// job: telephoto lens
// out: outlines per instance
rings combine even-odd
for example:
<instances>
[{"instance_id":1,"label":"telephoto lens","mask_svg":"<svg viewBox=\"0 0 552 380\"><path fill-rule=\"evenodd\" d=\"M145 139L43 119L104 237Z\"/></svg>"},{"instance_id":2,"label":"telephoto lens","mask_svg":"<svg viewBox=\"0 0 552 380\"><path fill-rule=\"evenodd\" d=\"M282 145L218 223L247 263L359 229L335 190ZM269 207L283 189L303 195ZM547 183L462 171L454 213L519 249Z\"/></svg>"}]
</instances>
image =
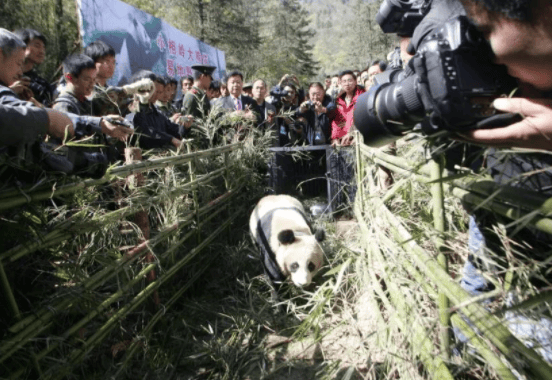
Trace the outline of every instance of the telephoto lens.
<instances>
[{"instance_id":1,"label":"telephoto lens","mask_svg":"<svg viewBox=\"0 0 552 380\"><path fill-rule=\"evenodd\" d=\"M355 126L363 135L365 145L380 147L398 139L418 125L425 135L431 135L440 131L461 132L471 129L492 128L509 125L517 119L516 115L498 113L492 106L493 100L508 94L517 87L517 83L513 77L509 76L505 67L494 63L494 57L490 46L464 15L447 22L432 34L426 38L404 72L396 74L386 72L375 77L376 85L358 99L354 113Z\"/></svg>"},{"instance_id":2,"label":"telephoto lens","mask_svg":"<svg viewBox=\"0 0 552 380\"><path fill-rule=\"evenodd\" d=\"M397 83L385 83L373 86L368 91L359 97L354 112L354 124L363 136L365 145L380 147L388 144L400 138L412 129L413 125L422 120L425 116L423 103L418 94L417 87L417 75L412 75Z\"/></svg>"}]
</instances>

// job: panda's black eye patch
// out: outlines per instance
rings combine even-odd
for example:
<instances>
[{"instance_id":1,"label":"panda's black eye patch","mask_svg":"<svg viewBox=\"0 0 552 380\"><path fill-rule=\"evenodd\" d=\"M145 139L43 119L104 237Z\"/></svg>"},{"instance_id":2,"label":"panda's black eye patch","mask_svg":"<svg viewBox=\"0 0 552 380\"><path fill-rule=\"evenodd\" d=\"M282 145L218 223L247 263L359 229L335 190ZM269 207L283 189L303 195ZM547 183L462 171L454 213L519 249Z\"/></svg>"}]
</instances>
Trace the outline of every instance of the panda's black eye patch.
<instances>
[{"instance_id":1,"label":"panda's black eye patch","mask_svg":"<svg viewBox=\"0 0 552 380\"><path fill-rule=\"evenodd\" d=\"M296 262L295 262L290 265L290 272L294 273L295 272L299 269L299 264Z\"/></svg>"},{"instance_id":2,"label":"panda's black eye patch","mask_svg":"<svg viewBox=\"0 0 552 380\"><path fill-rule=\"evenodd\" d=\"M316 265L312 262L310 262L308 266L308 270L311 272L314 272L316 268Z\"/></svg>"}]
</instances>

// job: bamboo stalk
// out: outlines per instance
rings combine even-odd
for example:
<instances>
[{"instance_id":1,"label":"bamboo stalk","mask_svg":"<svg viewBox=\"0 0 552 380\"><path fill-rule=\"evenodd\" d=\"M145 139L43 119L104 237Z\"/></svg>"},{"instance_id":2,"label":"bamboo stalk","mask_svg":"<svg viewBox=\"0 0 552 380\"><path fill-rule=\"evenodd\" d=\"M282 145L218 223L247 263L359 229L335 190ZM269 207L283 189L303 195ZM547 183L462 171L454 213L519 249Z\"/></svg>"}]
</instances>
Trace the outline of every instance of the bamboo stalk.
<instances>
[{"instance_id":1,"label":"bamboo stalk","mask_svg":"<svg viewBox=\"0 0 552 380\"><path fill-rule=\"evenodd\" d=\"M392 155L384 153L380 150L366 147L363 144L360 148L360 153L372 160L376 157L384 162L381 165L386 166L385 164L389 163L396 167L400 168L413 174L418 174L423 175L428 177L431 176L431 170L428 166L424 165L411 165L402 157Z\"/></svg>"},{"instance_id":2,"label":"bamboo stalk","mask_svg":"<svg viewBox=\"0 0 552 380\"><path fill-rule=\"evenodd\" d=\"M455 176L443 177L439 181L450 187L457 187L482 196L495 198L501 202L514 205L530 211L538 210L541 215L548 216L552 216L552 198L534 191L524 190L522 195L520 195L520 189L516 187L507 185L501 185L491 180L481 180L474 176L461 176L465 177L459 179ZM381 161L377 162L391 169L402 169L402 174L415 173L421 173L426 175L430 175L432 169L428 165L418 168L414 167L411 163L405 162L404 158L389 155L377 150L367 152L367 147L361 147L361 151L371 159L375 157Z\"/></svg>"},{"instance_id":3,"label":"bamboo stalk","mask_svg":"<svg viewBox=\"0 0 552 380\"><path fill-rule=\"evenodd\" d=\"M13 348L6 357L11 356L14 352L25 344L28 340L37 335L46 328L52 325L50 324L44 326L35 324L28 329L32 331L22 331L20 335L12 340L16 342L20 343L17 347ZM191 236L195 235L195 231L190 231L165 253L159 256L163 259L167 258L169 256L170 252L178 248L184 241L188 240ZM239 193L235 192L226 197L219 201L219 202L204 206L200 211L206 213L216 206L231 200ZM37 357L38 359L42 359L59 346L60 342L56 342L51 344L48 348L39 353ZM223 210L220 208L216 211L209 214L198 228L201 228L206 223L218 215ZM165 230L165 233L174 230L175 225L174 225ZM73 326L72 330L77 331L77 327ZM185 225L189 224L192 220L188 220ZM183 224L179 224L179 229L184 226ZM155 244L152 240L149 244ZM113 272L113 276L119 272ZM98 279L93 282L97 283ZM159 235L157 235L155 239L159 237ZM135 256L132 258L136 258L139 256ZM41 318L42 322L45 319ZM36 328L40 329L37 332ZM65 303L69 304L70 301ZM48 312L52 313L49 309ZM128 262L130 262L131 257Z\"/></svg>"},{"instance_id":4,"label":"bamboo stalk","mask_svg":"<svg viewBox=\"0 0 552 380\"><path fill-rule=\"evenodd\" d=\"M430 178L424 175L417 174L414 172L410 170L400 167L388 162L383 160L378 157L373 157L374 158L372 160L376 163L381 165L395 172L405 175L410 176L415 179L419 182L428 184L431 181Z\"/></svg>"},{"instance_id":5,"label":"bamboo stalk","mask_svg":"<svg viewBox=\"0 0 552 380\"><path fill-rule=\"evenodd\" d=\"M164 304L162 309L158 310L156 314L151 318L147 325L140 334L140 336L147 337L150 335L154 327L157 323L171 307L197 280L214 261L217 255L212 255L206 260L206 264L201 267L201 269L195 271L193 277L183 286ZM130 360L137 351L140 346L138 340L134 340L126 353L125 359L115 377L118 377L122 370L126 368Z\"/></svg>"},{"instance_id":6,"label":"bamboo stalk","mask_svg":"<svg viewBox=\"0 0 552 380\"><path fill-rule=\"evenodd\" d=\"M437 260L443 269L448 273L448 261L445 252L445 236L446 228L445 221L444 194L442 182L442 175L444 168L444 158L441 154L441 156L434 158L430 161L431 177L432 183L431 188L433 208L433 217L434 227L438 234L434 238L434 242L438 251ZM450 321L449 304L448 299L443 292L439 292L438 299L439 318L440 324L441 352L444 360L450 360Z\"/></svg>"},{"instance_id":7,"label":"bamboo stalk","mask_svg":"<svg viewBox=\"0 0 552 380\"><path fill-rule=\"evenodd\" d=\"M50 188L44 188L21 195L15 195L8 197L2 198L0 204L0 211L4 211L16 207L29 203L44 200L63 195L69 194L88 187L99 185L109 182L112 178L117 176L122 177L140 172L188 162L194 158L207 157L233 150L241 147L241 143L238 143L226 146L203 151L190 153L186 155L151 160L131 165L122 166L111 169L102 179L91 179L76 183L72 183L61 186L54 189Z\"/></svg>"},{"instance_id":8,"label":"bamboo stalk","mask_svg":"<svg viewBox=\"0 0 552 380\"><path fill-rule=\"evenodd\" d=\"M12 313L15 320L21 320L21 314L16 301L10 284L3 266L2 262L0 260L0 280L2 285L3 291L7 300Z\"/></svg>"},{"instance_id":9,"label":"bamboo stalk","mask_svg":"<svg viewBox=\"0 0 552 380\"><path fill-rule=\"evenodd\" d=\"M512 375L511 372L503 361L492 350L488 348L487 343L476 335L471 327L464 322L458 315L453 315L451 318L453 319L455 326L459 327L478 351L503 379L510 380ZM421 276L418 271L405 259L402 263L403 267L412 275L414 271L419 274L413 275L417 282L421 284L429 295L435 298L436 294L433 289L423 285L428 285L427 280L417 278ZM359 224L364 233L364 237L369 235L368 227L360 210L357 207L355 210ZM384 263L385 259L381 258L382 259ZM458 319L460 322L456 323Z\"/></svg>"},{"instance_id":10,"label":"bamboo stalk","mask_svg":"<svg viewBox=\"0 0 552 380\"><path fill-rule=\"evenodd\" d=\"M196 210L196 218L197 218L196 222L199 226L200 221L199 218L199 199L197 189L193 189L192 191L194 210ZM195 167L194 160L188 160L188 170L191 183L196 179L195 171ZM200 244L201 240L201 233L199 229L196 229L197 235L197 244ZM189 141L186 144L186 149L190 155L191 149L191 145Z\"/></svg>"},{"instance_id":11,"label":"bamboo stalk","mask_svg":"<svg viewBox=\"0 0 552 380\"><path fill-rule=\"evenodd\" d=\"M452 187L452 194L456 197L468 203L485 209L514 220L527 217L530 213L524 212L518 207L505 204L494 200L490 201L478 195L457 187ZM537 215L526 223L548 234L552 234L552 218L542 217Z\"/></svg>"},{"instance_id":12,"label":"bamboo stalk","mask_svg":"<svg viewBox=\"0 0 552 380\"><path fill-rule=\"evenodd\" d=\"M385 265L381 265L384 271L380 274L386 285L392 301L393 307L391 310L395 310L400 317L394 318L399 324L404 336L410 341L412 347L420 356L426 367L434 379L453 379L443 359L438 356L434 355L435 347L432 343L428 333L420 324L410 318L408 310L417 306L413 304L409 305L403 293L393 280L393 272ZM374 260L378 261L382 264L387 263L378 245L372 240L368 238L370 232L361 214L360 224L364 233L362 239L366 249L370 250L374 256ZM371 282L379 289L380 297L385 295L378 280ZM360 210L356 208L356 212L360 215ZM408 333L412 331L412 336ZM391 312L389 314L396 314Z\"/></svg>"},{"instance_id":13,"label":"bamboo stalk","mask_svg":"<svg viewBox=\"0 0 552 380\"><path fill-rule=\"evenodd\" d=\"M137 211L156 203L161 199L161 196L151 197L143 203L139 203L116 210L94 218L90 221L83 222L70 228L67 227L67 221L63 222L51 232L29 244L20 245L13 248L0 254L0 261L8 259L6 262L12 262L38 250L49 247L69 239L77 235L93 231L103 227L107 224L118 221L123 218L131 215ZM214 180L224 172L224 168L209 173L170 192L168 196L172 197L185 192L192 188L196 188L206 184Z\"/></svg>"},{"instance_id":14,"label":"bamboo stalk","mask_svg":"<svg viewBox=\"0 0 552 380\"><path fill-rule=\"evenodd\" d=\"M451 318L453 324L462 332L469 342L485 360L489 364L493 367L499 377L503 380L516 380L517 378L510 370L500 357L499 357L489 348L487 343L477 335L469 325L458 314L454 314Z\"/></svg>"},{"instance_id":15,"label":"bamboo stalk","mask_svg":"<svg viewBox=\"0 0 552 380\"><path fill-rule=\"evenodd\" d=\"M398 241L404 241L403 247L411 256L426 276L437 284L440 290L444 292L454 305L468 303L459 309L477 328L487 338L507 357L511 359L515 358L516 354L520 354L525 357L531 370L538 379L551 379L552 369L535 351L528 348L516 338L509 331L496 317L492 315L479 304L475 303L469 303L471 297L460 285L453 281L437 261L430 257L422 248L418 246L402 224L384 205L380 203L379 208L388 219L391 231Z\"/></svg>"},{"instance_id":16,"label":"bamboo stalk","mask_svg":"<svg viewBox=\"0 0 552 380\"><path fill-rule=\"evenodd\" d=\"M92 336L85 342L82 347L71 352L67 362L56 378L61 378L67 374L75 364L76 364L116 326L116 322L131 312L148 298L151 293L162 285L166 281L176 274L184 266L189 262L221 233L241 212L241 209L220 226L210 235L205 239L185 257L180 260L162 276L155 281L151 283L132 300L120 309Z\"/></svg>"}]
</instances>

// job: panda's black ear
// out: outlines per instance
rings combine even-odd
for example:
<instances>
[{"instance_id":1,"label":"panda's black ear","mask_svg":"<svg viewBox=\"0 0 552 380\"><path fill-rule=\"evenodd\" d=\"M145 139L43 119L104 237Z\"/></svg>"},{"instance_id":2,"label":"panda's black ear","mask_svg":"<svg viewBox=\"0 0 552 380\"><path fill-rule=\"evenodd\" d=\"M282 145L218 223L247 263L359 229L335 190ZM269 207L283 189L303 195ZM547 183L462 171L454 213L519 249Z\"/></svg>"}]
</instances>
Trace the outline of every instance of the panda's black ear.
<instances>
[{"instance_id":1,"label":"panda's black ear","mask_svg":"<svg viewBox=\"0 0 552 380\"><path fill-rule=\"evenodd\" d=\"M278 235L278 241L282 244L286 245L287 244L293 243L295 241L295 237L293 231L291 230L282 230Z\"/></svg>"},{"instance_id":2,"label":"panda's black ear","mask_svg":"<svg viewBox=\"0 0 552 380\"><path fill-rule=\"evenodd\" d=\"M325 231L322 229L317 229L315 232L315 239L319 242L320 242L324 241L325 237Z\"/></svg>"}]
</instances>

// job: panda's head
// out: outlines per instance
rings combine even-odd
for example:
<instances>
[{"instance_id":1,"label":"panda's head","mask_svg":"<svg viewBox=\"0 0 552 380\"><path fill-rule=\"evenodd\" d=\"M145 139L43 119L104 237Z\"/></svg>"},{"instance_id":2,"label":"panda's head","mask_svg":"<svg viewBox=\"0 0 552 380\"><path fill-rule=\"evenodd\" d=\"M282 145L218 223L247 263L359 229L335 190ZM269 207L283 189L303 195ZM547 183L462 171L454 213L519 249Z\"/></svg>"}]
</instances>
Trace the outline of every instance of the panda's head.
<instances>
[{"instance_id":1,"label":"panda's head","mask_svg":"<svg viewBox=\"0 0 552 380\"><path fill-rule=\"evenodd\" d=\"M323 263L323 251L320 242L324 240L325 234L323 230L317 230L314 235L298 234L291 230L283 230L278 235L278 240L280 244L275 256L284 258L283 262L284 268L281 268L285 277L289 276L295 285L301 287L307 286L311 283L312 279L321 267Z\"/></svg>"}]
</instances>

